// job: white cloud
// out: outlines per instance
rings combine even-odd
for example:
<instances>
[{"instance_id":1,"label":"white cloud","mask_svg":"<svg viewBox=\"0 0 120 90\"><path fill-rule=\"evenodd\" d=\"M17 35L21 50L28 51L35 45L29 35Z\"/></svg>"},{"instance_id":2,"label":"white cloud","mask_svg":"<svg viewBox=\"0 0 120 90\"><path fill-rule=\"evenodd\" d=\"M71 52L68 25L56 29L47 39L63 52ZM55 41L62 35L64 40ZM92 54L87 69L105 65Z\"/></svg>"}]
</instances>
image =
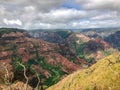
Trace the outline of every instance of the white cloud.
<instances>
[{"instance_id":1,"label":"white cloud","mask_svg":"<svg viewBox=\"0 0 120 90\"><path fill-rule=\"evenodd\" d=\"M9 20L5 18L4 20L3 18L3 22L7 25L17 25L21 26L22 24L22 23L19 19L13 20Z\"/></svg>"},{"instance_id":2,"label":"white cloud","mask_svg":"<svg viewBox=\"0 0 120 90\"><path fill-rule=\"evenodd\" d=\"M85 18L87 16L87 12L79 10L73 9L58 9L56 10L51 10L50 12L46 13L39 13L39 17L37 19L41 21L41 22L54 24L57 23L66 23L71 22L75 20L82 19L80 18Z\"/></svg>"},{"instance_id":3,"label":"white cloud","mask_svg":"<svg viewBox=\"0 0 120 90\"><path fill-rule=\"evenodd\" d=\"M106 10L115 10L120 11L120 0L76 0L77 4L78 3L82 6L84 7L82 8L89 9L93 9Z\"/></svg>"},{"instance_id":4,"label":"white cloud","mask_svg":"<svg viewBox=\"0 0 120 90\"><path fill-rule=\"evenodd\" d=\"M33 6L28 6L24 7L24 8L26 12L33 11L35 10L35 7Z\"/></svg>"},{"instance_id":5,"label":"white cloud","mask_svg":"<svg viewBox=\"0 0 120 90\"><path fill-rule=\"evenodd\" d=\"M0 14L4 14L5 12L5 8L2 6L0 6Z\"/></svg>"},{"instance_id":6,"label":"white cloud","mask_svg":"<svg viewBox=\"0 0 120 90\"><path fill-rule=\"evenodd\" d=\"M57 24L59 23L55 24L45 23L40 23L42 22L38 23L35 23L31 26L29 26L29 29L34 29L32 28L37 29L37 28L44 29L56 29L61 28L59 29L65 28L63 29L70 27L66 24L61 23L63 24Z\"/></svg>"},{"instance_id":7,"label":"white cloud","mask_svg":"<svg viewBox=\"0 0 120 90\"><path fill-rule=\"evenodd\" d=\"M70 0L0 0L0 26L13 27L29 29L40 28L48 28L46 29L53 28L80 28L99 27L111 27L120 26L119 24L120 22L120 0L72 0L70 1L74 3L76 2L80 7L80 9L78 9L74 8L75 6L73 5L73 8L68 8L63 7L60 5Z\"/></svg>"},{"instance_id":8,"label":"white cloud","mask_svg":"<svg viewBox=\"0 0 120 90\"><path fill-rule=\"evenodd\" d=\"M38 15L35 13L34 12L32 16L32 12L30 15L24 15L28 17L24 17L26 18L22 20L26 20L23 22L26 22L24 26L26 26L23 28L30 28L28 29L35 28L48 28L46 29L51 28L57 28L55 29L60 28L71 28L71 22L79 20L87 17L88 16L86 11L81 10L71 9L59 8L61 9L57 9L51 10L52 11L46 13L44 12L40 12ZM35 17L32 17L33 16Z\"/></svg>"},{"instance_id":9,"label":"white cloud","mask_svg":"<svg viewBox=\"0 0 120 90\"><path fill-rule=\"evenodd\" d=\"M120 18L119 14L115 11L111 12L103 13L97 14L96 16L89 18L92 20L106 20L119 19Z\"/></svg>"},{"instance_id":10,"label":"white cloud","mask_svg":"<svg viewBox=\"0 0 120 90\"><path fill-rule=\"evenodd\" d=\"M14 10L17 8L14 8L16 6L23 9L23 7L27 6L31 6L31 5L37 8L38 10L43 11L45 12L50 10L54 8L59 6L60 5L67 0L0 0L0 4L1 3L8 6L13 7Z\"/></svg>"},{"instance_id":11,"label":"white cloud","mask_svg":"<svg viewBox=\"0 0 120 90\"><path fill-rule=\"evenodd\" d=\"M118 20L101 20L97 21L99 20L85 21L73 22L72 24L72 28L76 28L75 27L79 29L80 28L100 28L113 27L119 27L119 25L120 19Z\"/></svg>"}]
</instances>

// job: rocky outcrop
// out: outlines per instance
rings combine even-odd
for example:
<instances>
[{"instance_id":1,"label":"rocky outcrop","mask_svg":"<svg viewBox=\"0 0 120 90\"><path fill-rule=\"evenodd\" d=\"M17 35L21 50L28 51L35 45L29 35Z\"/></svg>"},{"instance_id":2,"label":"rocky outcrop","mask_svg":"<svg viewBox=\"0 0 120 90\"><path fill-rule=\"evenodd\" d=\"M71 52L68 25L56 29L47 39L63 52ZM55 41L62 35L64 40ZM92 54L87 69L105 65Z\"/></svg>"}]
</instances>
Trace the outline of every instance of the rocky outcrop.
<instances>
[{"instance_id":1,"label":"rocky outcrop","mask_svg":"<svg viewBox=\"0 0 120 90\"><path fill-rule=\"evenodd\" d=\"M8 83L12 82L12 80L14 77L14 70L12 66L12 65L9 64L4 61L0 61L0 83L10 84Z\"/></svg>"},{"instance_id":2,"label":"rocky outcrop","mask_svg":"<svg viewBox=\"0 0 120 90\"><path fill-rule=\"evenodd\" d=\"M47 31L49 32L45 31L34 31L34 33L30 32L31 35L36 38L41 39L48 42L55 43L64 43L64 39L54 32L51 32Z\"/></svg>"},{"instance_id":3,"label":"rocky outcrop","mask_svg":"<svg viewBox=\"0 0 120 90\"><path fill-rule=\"evenodd\" d=\"M114 47L119 49L120 51L120 41L119 43L120 39L120 31L115 32L114 34L112 34L105 38L105 42L106 41L112 45Z\"/></svg>"},{"instance_id":4,"label":"rocky outcrop","mask_svg":"<svg viewBox=\"0 0 120 90\"><path fill-rule=\"evenodd\" d=\"M19 82L14 83L10 86L5 85L1 84L0 85L0 90L12 90L10 89L15 90L25 90L25 83L19 81ZM28 85L26 90L33 90L33 88L32 87Z\"/></svg>"},{"instance_id":5,"label":"rocky outcrop","mask_svg":"<svg viewBox=\"0 0 120 90\"><path fill-rule=\"evenodd\" d=\"M33 58L34 57L35 57L37 51L41 57L42 56L48 60L45 61L50 62L48 58L46 57L52 57L53 54L55 58L56 56L56 62L55 60L52 62L58 64L59 60L58 58L61 58L61 62L60 63L65 60L65 62L68 62L69 63L67 67L67 65L65 66L63 63L63 67L64 66L69 70L71 69L71 65L73 65L74 68L75 66L74 70L77 70L78 66L75 65L66 58L60 55L59 52L58 52L54 49L58 48L59 50L59 46L54 44L49 43L39 39L30 38L24 35L24 33L18 32L10 32L12 33L4 34L3 34L1 39L5 41L3 42L7 42L6 43L3 47L3 45L0 45L0 46L5 49L1 51L0 60L10 60L12 56L14 56L15 53L17 56L21 56L24 62L27 62L28 60ZM70 62L71 64L69 67Z\"/></svg>"}]
</instances>

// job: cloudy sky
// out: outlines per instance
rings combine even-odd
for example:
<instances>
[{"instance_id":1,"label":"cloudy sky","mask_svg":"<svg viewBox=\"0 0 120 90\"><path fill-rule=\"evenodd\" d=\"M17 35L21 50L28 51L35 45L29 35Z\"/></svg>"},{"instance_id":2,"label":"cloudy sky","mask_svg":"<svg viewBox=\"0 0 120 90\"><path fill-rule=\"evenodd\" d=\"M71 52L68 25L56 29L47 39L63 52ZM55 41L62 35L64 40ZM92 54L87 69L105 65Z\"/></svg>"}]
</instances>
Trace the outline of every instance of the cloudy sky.
<instances>
[{"instance_id":1,"label":"cloudy sky","mask_svg":"<svg viewBox=\"0 0 120 90\"><path fill-rule=\"evenodd\" d=\"M46 29L70 29L89 28L94 28L113 27L120 27L120 0L0 0L0 27L8 27L28 29L39 29L37 28Z\"/></svg>"}]
</instances>

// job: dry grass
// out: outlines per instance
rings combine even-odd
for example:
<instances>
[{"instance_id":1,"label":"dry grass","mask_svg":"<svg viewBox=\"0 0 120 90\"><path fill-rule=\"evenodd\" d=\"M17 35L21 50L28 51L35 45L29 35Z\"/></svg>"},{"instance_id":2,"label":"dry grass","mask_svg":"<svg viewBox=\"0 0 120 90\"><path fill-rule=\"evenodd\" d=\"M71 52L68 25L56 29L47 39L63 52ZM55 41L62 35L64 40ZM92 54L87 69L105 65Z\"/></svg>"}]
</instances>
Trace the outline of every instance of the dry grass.
<instances>
[{"instance_id":1,"label":"dry grass","mask_svg":"<svg viewBox=\"0 0 120 90\"><path fill-rule=\"evenodd\" d=\"M120 57L119 59L120 53L115 53L117 54L114 54L104 58L105 59L100 60L95 64L89 68L84 70L78 71L68 76L64 79L55 85L47 89L48 90L120 90Z\"/></svg>"}]
</instances>

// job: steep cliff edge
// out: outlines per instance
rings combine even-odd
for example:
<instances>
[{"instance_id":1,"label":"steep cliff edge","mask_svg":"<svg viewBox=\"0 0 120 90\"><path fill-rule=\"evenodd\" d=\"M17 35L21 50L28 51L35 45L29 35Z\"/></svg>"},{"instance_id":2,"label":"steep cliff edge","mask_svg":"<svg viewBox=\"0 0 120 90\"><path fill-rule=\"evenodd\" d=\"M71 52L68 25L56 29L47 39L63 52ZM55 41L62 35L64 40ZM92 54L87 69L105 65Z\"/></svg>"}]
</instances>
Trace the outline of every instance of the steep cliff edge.
<instances>
[{"instance_id":1,"label":"steep cliff edge","mask_svg":"<svg viewBox=\"0 0 120 90\"><path fill-rule=\"evenodd\" d=\"M95 64L89 68L87 69L78 71L70 75L69 75L64 79L60 81L60 82L53 86L47 89L48 90L120 90L120 53L116 53L112 55L111 55L100 60Z\"/></svg>"}]
</instances>

